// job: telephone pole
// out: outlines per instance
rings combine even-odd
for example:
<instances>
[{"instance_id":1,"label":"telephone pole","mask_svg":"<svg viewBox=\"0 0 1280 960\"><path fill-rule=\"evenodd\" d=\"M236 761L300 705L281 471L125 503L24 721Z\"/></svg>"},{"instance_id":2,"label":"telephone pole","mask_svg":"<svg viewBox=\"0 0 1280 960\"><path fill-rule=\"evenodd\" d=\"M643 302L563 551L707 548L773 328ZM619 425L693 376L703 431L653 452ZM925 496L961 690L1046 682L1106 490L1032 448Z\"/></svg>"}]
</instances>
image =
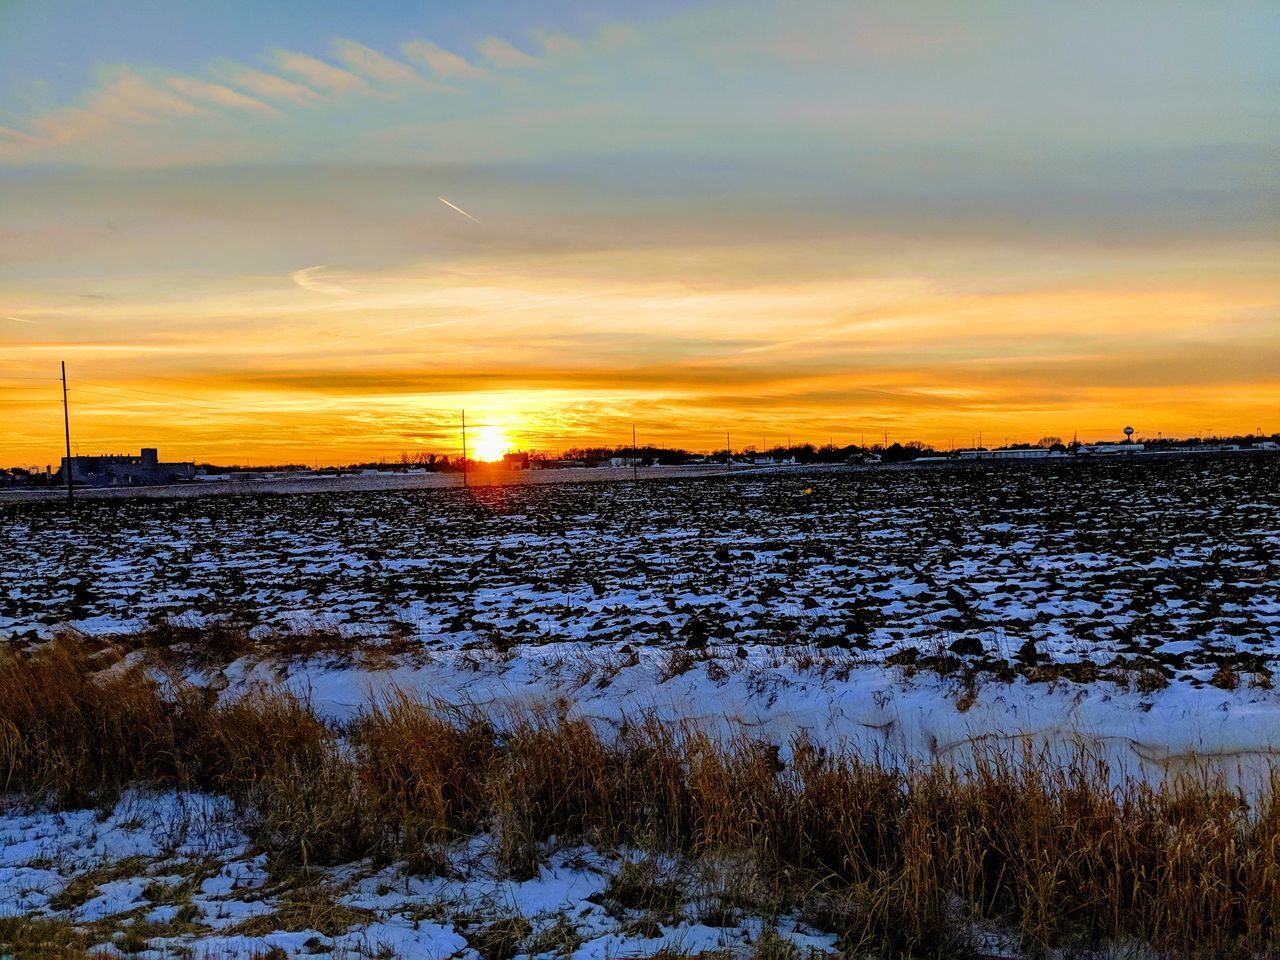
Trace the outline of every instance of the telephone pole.
<instances>
[{"instance_id":1,"label":"telephone pole","mask_svg":"<svg viewBox=\"0 0 1280 960\"><path fill-rule=\"evenodd\" d=\"M636 430L634 422L632 425L632 457L633 481L638 480L638 467L636 449Z\"/></svg>"},{"instance_id":2,"label":"telephone pole","mask_svg":"<svg viewBox=\"0 0 1280 960\"><path fill-rule=\"evenodd\" d=\"M467 465L467 443L466 430L465 409L461 411L462 431L462 476L464 488L468 486Z\"/></svg>"},{"instance_id":3,"label":"telephone pole","mask_svg":"<svg viewBox=\"0 0 1280 960\"><path fill-rule=\"evenodd\" d=\"M726 455L727 471L732 472L732 461L730 437L730 432L726 429Z\"/></svg>"},{"instance_id":4,"label":"telephone pole","mask_svg":"<svg viewBox=\"0 0 1280 960\"><path fill-rule=\"evenodd\" d=\"M73 489L71 451L69 428L69 409L68 405L65 361L61 361L61 373L64 410L64 427L66 450L65 470L68 504L73 503Z\"/></svg>"}]
</instances>

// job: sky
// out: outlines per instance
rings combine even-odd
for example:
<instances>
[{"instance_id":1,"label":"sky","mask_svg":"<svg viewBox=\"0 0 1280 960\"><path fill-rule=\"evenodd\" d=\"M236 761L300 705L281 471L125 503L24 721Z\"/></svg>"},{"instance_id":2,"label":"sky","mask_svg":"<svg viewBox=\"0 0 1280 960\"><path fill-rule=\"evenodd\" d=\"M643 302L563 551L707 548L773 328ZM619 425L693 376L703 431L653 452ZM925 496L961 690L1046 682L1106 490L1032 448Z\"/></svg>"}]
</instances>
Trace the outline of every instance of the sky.
<instances>
[{"instance_id":1,"label":"sky","mask_svg":"<svg viewBox=\"0 0 1280 960\"><path fill-rule=\"evenodd\" d=\"M942 446L1068 438L1210 434L1280 431L1280 20L1275 2L812 2L443 2L0 0L0 464L56 464L64 440L58 364L67 362L73 448L85 454L160 447L162 457L227 463L340 462L459 449L462 408L483 451L628 444L633 422L641 441L709 449L785 442L922 441Z\"/></svg>"}]
</instances>

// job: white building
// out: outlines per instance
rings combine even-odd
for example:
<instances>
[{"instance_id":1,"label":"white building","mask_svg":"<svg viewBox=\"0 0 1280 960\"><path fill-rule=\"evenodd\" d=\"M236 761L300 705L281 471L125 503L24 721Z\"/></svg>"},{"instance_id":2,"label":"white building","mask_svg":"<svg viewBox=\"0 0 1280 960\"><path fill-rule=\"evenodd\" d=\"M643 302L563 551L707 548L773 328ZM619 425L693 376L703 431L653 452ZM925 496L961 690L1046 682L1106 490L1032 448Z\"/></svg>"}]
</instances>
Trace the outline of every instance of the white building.
<instances>
[{"instance_id":1,"label":"white building","mask_svg":"<svg viewBox=\"0 0 1280 960\"><path fill-rule=\"evenodd\" d=\"M1123 455L1142 452L1145 448L1143 443L1103 443L1087 445L1082 445L1076 450L1077 454L1085 456L1112 455Z\"/></svg>"},{"instance_id":2,"label":"white building","mask_svg":"<svg viewBox=\"0 0 1280 960\"><path fill-rule=\"evenodd\" d=\"M1020 448L1016 449L999 449L989 452L992 457L998 459L1040 459L1053 457L1066 456L1061 452L1043 448Z\"/></svg>"}]
</instances>

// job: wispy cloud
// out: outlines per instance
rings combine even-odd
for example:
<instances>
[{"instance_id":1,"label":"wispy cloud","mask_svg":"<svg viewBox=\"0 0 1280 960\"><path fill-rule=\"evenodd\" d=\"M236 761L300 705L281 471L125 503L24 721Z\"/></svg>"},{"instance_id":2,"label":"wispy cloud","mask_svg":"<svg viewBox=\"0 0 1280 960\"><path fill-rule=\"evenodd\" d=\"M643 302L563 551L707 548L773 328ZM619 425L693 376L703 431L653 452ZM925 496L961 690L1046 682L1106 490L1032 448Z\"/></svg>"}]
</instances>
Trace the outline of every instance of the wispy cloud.
<instances>
[{"instance_id":1,"label":"wispy cloud","mask_svg":"<svg viewBox=\"0 0 1280 960\"><path fill-rule=\"evenodd\" d=\"M310 85L336 93L351 93L368 94L373 92L367 81L353 73L334 66L309 55L284 49L277 49L273 54L273 60L281 69L294 74L307 81Z\"/></svg>"},{"instance_id":2,"label":"wispy cloud","mask_svg":"<svg viewBox=\"0 0 1280 960\"><path fill-rule=\"evenodd\" d=\"M214 69L229 82L271 100L298 105L314 103L319 99L319 94L313 89L275 74L249 67L230 61L220 61Z\"/></svg>"},{"instance_id":3,"label":"wispy cloud","mask_svg":"<svg viewBox=\"0 0 1280 960\"><path fill-rule=\"evenodd\" d=\"M275 107L221 84L209 82L185 76L168 77L165 84L178 93L196 100L202 100L216 105L251 111L269 115L278 115L279 111Z\"/></svg>"},{"instance_id":4,"label":"wispy cloud","mask_svg":"<svg viewBox=\"0 0 1280 960\"><path fill-rule=\"evenodd\" d=\"M453 78L464 79L479 79L486 76L486 72L459 55L428 41L415 40L405 43L402 48L406 56L426 65L438 76L445 79Z\"/></svg>"},{"instance_id":5,"label":"wispy cloud","mask_svg":"<svg viewBox=\"0 0 1280 960\"><path fill-rule=\"evenodd\" d=\"M299 287L310 292L320 293L331 296L340 296L351 295L353 291L331 279L330 269L328 265L318 265L297 270L290 274L290 279Z\"/></svg>"},{"instance_id":6,"label":"wispy cloud","mask_svg":"<svg viewBox=\"0 0 1280 960\"><path fill-rule=\"evenodd\" d=\"M60 108L35 117L32 122L35 134L18 133L20 143L38 145L67 143L92 137L118 124L145 124L168 118L192 117L204 113L204 108L169 91L152 84L127 66L114 70L106 82L86 95L81 106Z\"/></svg>"},{"instance_id":7,"label":"wispy cloud","mask_svg":"<svg viewBox=\"0 0 1280 960\"><path fill-rule=\"evenodd\" d=\"M496 67L520 69L538 66L541 62L539 59L517 48L507 41L495 36L488 36L479 42L477 48L483 57Z\"/></svg>"},{"instance_id":8,"label":"wispy cloud","mask_svg":"<svg viewBox=\"0 0 1280 960\"><path fill-rule=\"evenodd\" d=\"M38 142L38 138L34 137L29 134L22 131L6 127L0 126L0 138L3 138L23 143L34 143Z\"/></svg>"},{"instance_id":9,"label":"wispy cloud","mask_svg":"<svg viewBox=\"0 0 1280 960\"><path fill-rule=\"evenodd\" d=\"M565 33L554 31L539 30L534 32L533 36L539 42L546 53L552 56L573 56L581 53L584 49L582 43L575 38Z\"/></svg>"},{"instance_id":10,"label":"wispy cloud","mask_svg":"<svg viewBox=\"0 0 1280 960\"><path fill-rule=\"evenodd\" d=\"M372 80L387 84L403 84L418 81L422 78L408 65L360 43L347 39L339 39L333 43L334 54L344 63L353 70Z\"/></svg>"},{"instance_id":11,"label":"wispy cloud","mask_svg":"<svg viewBox=\"0 0 1280 960\"><path fill-rule=\"evenodd\" d=\"M176 117L196 115L203 112L202 108L178 96L150 84L134 71L126 67L118 70L113 80L88 98L86 110L105 119L136 122L147 122L163 116Z\"/></svg>"}]
</instances>

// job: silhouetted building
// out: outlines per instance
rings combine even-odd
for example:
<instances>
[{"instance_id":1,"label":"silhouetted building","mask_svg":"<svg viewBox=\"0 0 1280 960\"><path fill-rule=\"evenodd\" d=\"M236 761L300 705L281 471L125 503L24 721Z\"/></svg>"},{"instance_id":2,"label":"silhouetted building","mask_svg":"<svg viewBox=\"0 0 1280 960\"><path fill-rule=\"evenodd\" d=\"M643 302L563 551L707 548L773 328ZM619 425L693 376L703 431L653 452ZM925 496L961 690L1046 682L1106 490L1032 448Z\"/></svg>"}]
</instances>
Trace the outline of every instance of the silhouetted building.
<instances>
[{"instance_id":1,"label":"silhouetted building","mask_svg":"<svg viewBox=\"0 0 1280 960\"><path fill-rule=\"evenodd\" d=\"M70 464L72 482L88 486L120 486L165 484L194 479L196 474L195 464L191 462L159 462L157 448L143 448L138 455L76 456L62 459L63 477Z\"/></svg>"}]
</instances>

